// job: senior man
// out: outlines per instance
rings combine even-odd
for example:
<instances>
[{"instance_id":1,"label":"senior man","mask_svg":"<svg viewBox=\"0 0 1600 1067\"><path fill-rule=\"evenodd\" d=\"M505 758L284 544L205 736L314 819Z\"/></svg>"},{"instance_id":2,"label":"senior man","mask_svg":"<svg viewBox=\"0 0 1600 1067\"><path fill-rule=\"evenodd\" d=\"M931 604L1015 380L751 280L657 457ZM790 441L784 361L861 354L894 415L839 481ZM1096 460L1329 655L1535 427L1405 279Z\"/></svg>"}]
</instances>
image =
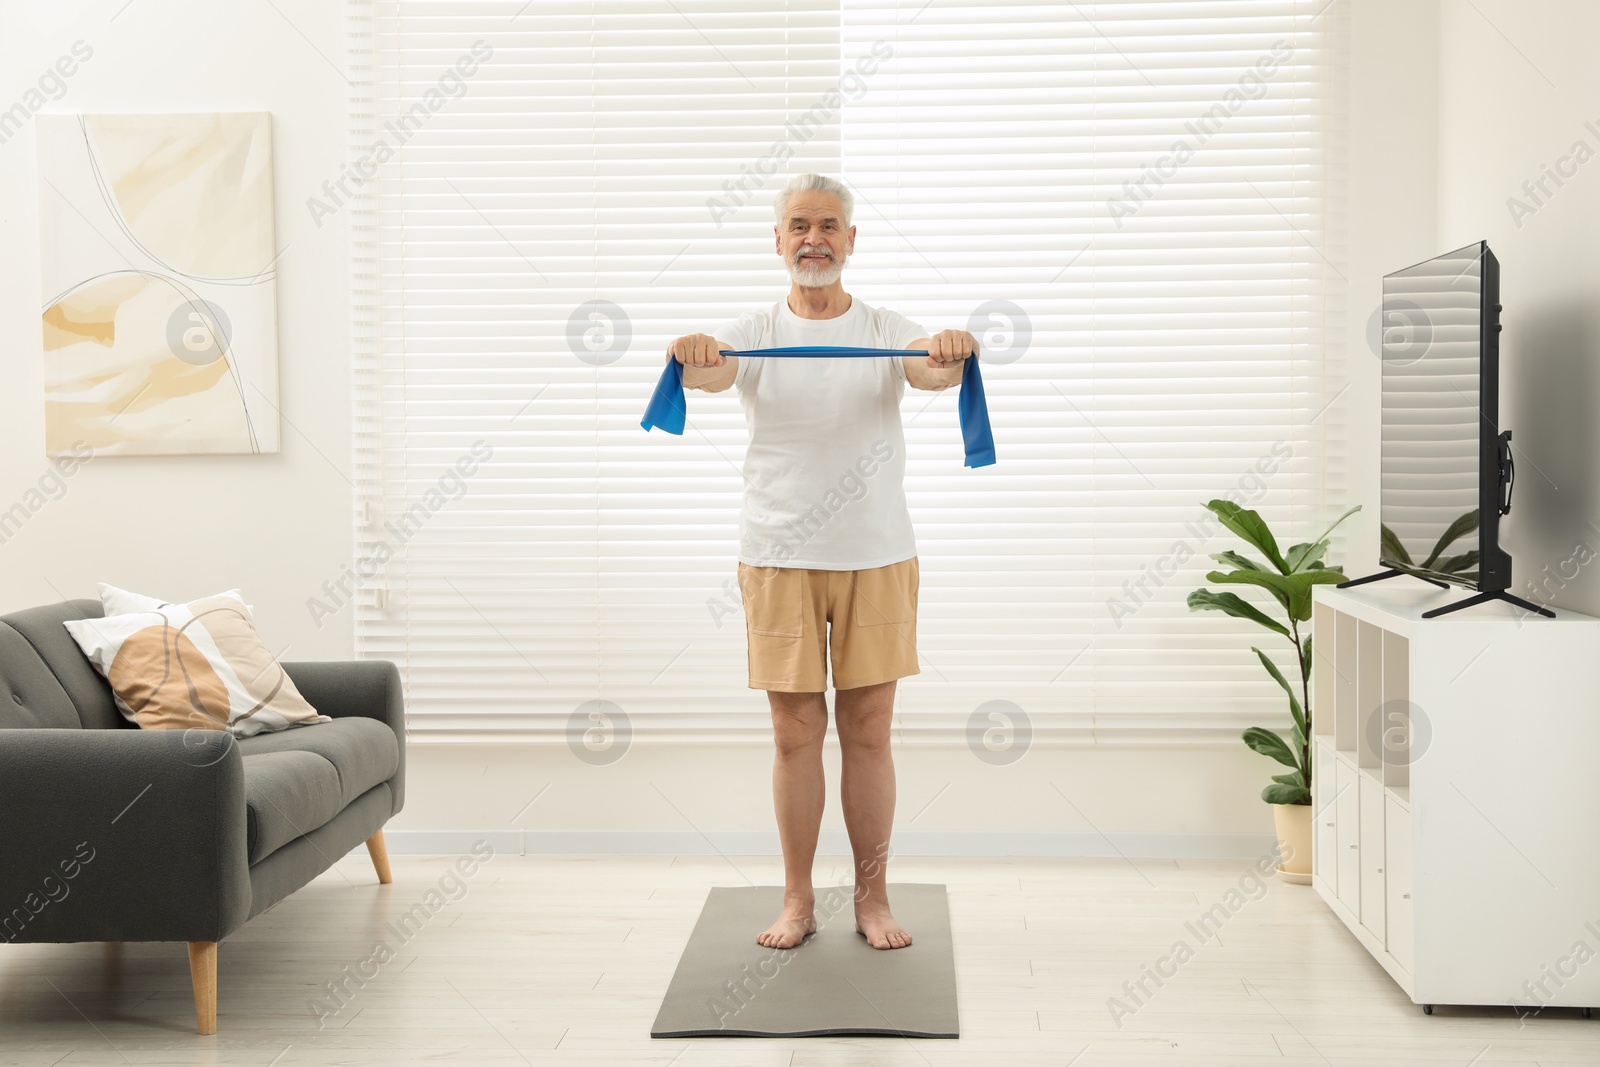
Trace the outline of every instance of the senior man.
<instances>
[{"instance_id":1,"label":"senior man","mask_svg":"<svg viewBox=\"0 0 1600 1067\"><path fill-rule=\"evenodd\" d=\"M775 198L775 247L793 282L785 300L719 326L714 334L691 334L673 340L667 355L683 364L683 386L714 392L737 386L749 429L738 573L747 626L749 687L768 691L775 739L773 794L785 866L785 903L778 919L755 939L765 947L792 948L816 931L812 868L826 796L822 752L828 721L826 659L831 663L842 764L841 803L855 861L855 928L877 950L909 947L913 936L893 917L885 886L895 795L890 733L897 679L919 673L916 645L919 560L903 487L905 448L899 405L906 386L935 392L960 385L964 359L977 357L975 338L964 330L932 334L895 312L856 301L841 285L842 271L854 249L853 196L841 182L810 173L792 180ZM898 358L724 357L726 351L816 345L913 350L923 354Z\"/></svg>"}]
</instances>

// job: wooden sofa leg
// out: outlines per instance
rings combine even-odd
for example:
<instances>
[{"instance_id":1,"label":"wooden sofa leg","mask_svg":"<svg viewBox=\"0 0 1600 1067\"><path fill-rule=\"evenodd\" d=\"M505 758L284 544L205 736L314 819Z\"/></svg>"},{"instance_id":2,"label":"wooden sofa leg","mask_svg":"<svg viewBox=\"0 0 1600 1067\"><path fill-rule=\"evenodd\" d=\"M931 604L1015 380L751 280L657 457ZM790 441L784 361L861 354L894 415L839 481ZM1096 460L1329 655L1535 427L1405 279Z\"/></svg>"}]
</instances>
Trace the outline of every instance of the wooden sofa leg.
<instances>
[{"instance_id":1,"label":"wooden sofa leg","mask_svg":"<svg viewBox=\"0 0 1600 1067\"><path fill-rule=\"evenodd\" d=\"M203 1036L216 1034L217 958L217 942L189 942L188 947L198 1033Z\"/></svg>"},{"instance_id":2,"label":"wooden sofa leg","mask_svg":"<svg viewBox=\"0 0 1600 1067\"><path fill-rule=\"evenodd\" d=\"M389 884L393 881L383 832L381 829L365 841L380 883Z\"/></svg>"}]
</instances>

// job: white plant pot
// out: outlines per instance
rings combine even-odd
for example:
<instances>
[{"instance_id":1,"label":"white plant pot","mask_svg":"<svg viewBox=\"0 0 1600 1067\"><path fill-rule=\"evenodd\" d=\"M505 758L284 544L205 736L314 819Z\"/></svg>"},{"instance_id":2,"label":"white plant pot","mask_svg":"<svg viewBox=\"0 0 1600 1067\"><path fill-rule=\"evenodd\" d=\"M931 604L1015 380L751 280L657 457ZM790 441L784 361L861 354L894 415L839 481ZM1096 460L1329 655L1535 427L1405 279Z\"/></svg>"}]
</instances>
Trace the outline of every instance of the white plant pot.
<instances>
[{"instance_id":1,"label":"white plant pot","mask_svg":"<svg viewBox=\"0 0 1600 1067\"><path fill-rule=\"evenodd\" d=\"M1279 846L1280 863L1277 868L1279 876L1287 883L1311 885L1312 871L1312 805L1271 804Z\"/></svg>"}]
</instances>

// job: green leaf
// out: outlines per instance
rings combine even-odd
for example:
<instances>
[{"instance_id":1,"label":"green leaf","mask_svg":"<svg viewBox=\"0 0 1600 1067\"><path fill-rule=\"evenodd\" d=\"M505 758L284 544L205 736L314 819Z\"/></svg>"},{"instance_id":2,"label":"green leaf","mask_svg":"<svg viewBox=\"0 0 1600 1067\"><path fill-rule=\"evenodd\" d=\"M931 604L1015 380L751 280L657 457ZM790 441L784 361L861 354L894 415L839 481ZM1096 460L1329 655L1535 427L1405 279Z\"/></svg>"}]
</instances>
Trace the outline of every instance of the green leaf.
<instances>
[{"instance_id":1,"label":"green leaf","mask_svg":"<svg viewBox=\"0 0 1600 1067\"><path fill-rule=\"evenodd\" d=\"M1460 555L1450 557L1437 563L1432 569L1439 573L1461 576L1465 577L1467 571L1477 566L1479 559L1479 553L1476 548Z\"/></svg>"},{"instance_id":2,"label":"green leaf","mask_svg":"<svg viewBox=\"0 0 1600 1067\"><path fill-rule=\"evenodd\" d=\"M1296 590L1291 583L1291 576L1265 571L1237 570L1232 572L1214 571L1208 572L1206 580L1223 584L1246 584L1263 588L1271 593L1285 611L1289 611L1292 598Z\"/></svg>"},{"instance_id":3,"label":"green leaf","mask_svg":"<svg viewBox=\"0 0 1600 1067\"><path fill-rule=\"evenodd\" d=\"M1206 579L1223 584L1250 584L1268 589L1293 620L1302 621L1310 620L1313 601L1312 586L1319 584L1332 584L1342 581L1343 577L1339 572L1326 570L1308 570L1290 574L1273 574L1269 572L1236 571L1230 572L1209 572Z\"/></svg>"},{"instance_id":4,"label":"green leaf","mask_svg":"<svg viewBox=\"0 0 1600 1067\"><path fill-rule=\"evenodd\" d=\"M1186 602L1191 610L1219 610L1231 616L1248 620L1285 637L1290 637L1289 630L1232 592L1217 593L1203 588L1189 593Z\"/></svg>"},{"instance_id":5,"label":"green leaf","mask_svg":"<svg viewBox=\"0 0 1600 1067\"><path fill-rule=\"evenodd\" d=\"M1386 557L1407 566L1414 566L1413 562L1406 549L1399 539L1389 527L1380 523L1380 541Z\"/></svg>"},{"instance_id":6,"label":"green leaf","mask_svg":"<svg viewBox=\"0 0 1600 1067\"><path fill-rule=\"evenodd\" d=\"M1297 572L1311 567L1321 560L1329 545L1331 533L1348 517L1361 509L1359 504L1346 512L1331 524L1317 540L1292 546L1284 557L1291 572Z\"/></svg>"},{"instance_id":7,"label":"green leaf","mask_svg":"<svg viewBox=\"0 0 1600 1067\"><path fill-rule=\"evenodd\" d=\"M1303 571L1291 576L1297 587L1296 595L1290 603L1291 616L1295 621L1303 622L1311 620L1314 601L1313 594L1314 586L1322 584L1338 584L1346 579L1340 571L1323 569Z\"/></svg>"},{"instance_id":8,"label":"green leaf","mask_svg":"<svg viewBox=\"0 0 1600 1067\"><path fill-rule=\"evenodd\" d=\"M1297 572L1311 567L1319 562L1330 544L1326 539L1318 542L1293 545L1285 554L1286 561L1289 565L1291 572Z\"/></svg>"},{"instance_id":9,"label":"green leaf","mask_svg":"<svg viewBox=\"0 0 1600 1067\"><path fill-rule=\"evenodd\" d=\"M1225 499L1215 499L1205 504L1219 519L1225 527L1259 550L1280 572L1288 573L1290 569L1281 555L1276 540L1265 522L1256 511L1242 508Z\"/></svg>"},{"instance_id":10,"label":"green leaf","mask_svg":"<svg viewBox=\"0 0 1600 1067\"><path fill-rule=\"evenodd\" d=\"M1307 727L1304 713L1294 689L1270 658L1258 648L1252 647L1266 670L1283 689L1289 699L1291 713L1299 736L1295 739L1297 745L1303 744Z\"/></svg>"},{"instance_id":11,"label":"green leaf","mask_svg":"<svg viewBox=\"0 0 1600 1067\"><path fill-rule=\"evenodd\" d=\"M1428 557L1420 566L1424 568L1432 568L1445 548L1465 534L1477 530L1479 513L1476 508L1457 518L1441 536ZM1442 573L1452 573L1447 570Z\"/></svg>"},{"instance_id":12,"label":"green leaf","mask_svg":"<svg viewBox=\"0 0 1600 1067\"><path fill-rule=\"evenodd\" d=\"M1317 540L1318 543L1328 540L1335 529L1353 514L1361 510L1361 505L1356 505L1348 510L1330 525Z\"/></svg>"},{"instance_id":13,"label":"green leaf","mask_svg":"<svg viewBox=\"0 0 1600 1067\"><path fill-rule=\"evenodd\" d=\"M1271 804L1292 804L1305 805L1310 804L1311 798L1309 790L1302 786L1287 785L1282 783L1275 783L1264 788L1261 794L1263 800Z\"/></svg>"},{"instance_id":14,"label":"green leaf","mask_svg":"<svg viewBox=\"0 0 1600 1067\"><path fill-rule=\"evenodd\" d=\"M1250 727L1242 733L1242 740L1252 749L1298 771L1299 767L1298 759L1281 737L1269 730L1259 727Z\"/></svg>"},{"instance_id":15,"label":"green leaf","mask_svg":"<svg viewBox=\"0 0 1600 1067\"><path fill-rule=\"evenodd\" d=\"M1302 646L1301 669L1303 677L1310 678L1313 661L1312 651L1312 635L1308 633Z\"/></svg>"},{"instance_id":16,"label":"green leaf","mask_svg":"<svg viewBox=\"0 0 1600 1067\"><path fill-rule=\"evenodd\" d=\"M1273 781L1281 784L1290 785L1303 789L1307 787L1300 772L1297 770L1287 774L1271 776Z\"/></svg>"},{"instance_id":17,"label":"green leaf","mask_svg":"<svg viewBox=\"0 0 1600 1067\"><path fill-rule=\"evenodd\" d=\"M1266 572L1266 568L1257 562L1232 550L1228 550L1222 553L1212 554L1211 558L1223 563L1231 564L1241 569L1255 571Z\"/></svg>"}]
</instances>

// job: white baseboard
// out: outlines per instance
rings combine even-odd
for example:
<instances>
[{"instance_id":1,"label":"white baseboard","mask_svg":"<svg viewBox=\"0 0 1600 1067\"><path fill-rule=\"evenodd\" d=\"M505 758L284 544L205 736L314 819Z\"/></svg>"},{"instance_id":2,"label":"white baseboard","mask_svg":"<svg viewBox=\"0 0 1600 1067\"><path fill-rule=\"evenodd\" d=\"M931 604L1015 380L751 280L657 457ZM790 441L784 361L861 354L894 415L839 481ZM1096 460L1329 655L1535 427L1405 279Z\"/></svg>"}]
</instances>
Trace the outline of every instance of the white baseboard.
<instances>
[{"instance_id":1,"label":"white baseboard","mask_svg":"<svg viewBox=\"0 0 1600 1067\"><path fill-rule=\"evenodd\" d=\"M896 831L892 840L894 855L993 858L1016 857L1095 857L1151 859L1252 859L1273 853L1277 844L1273 835L1255 833L1013 832L905 831ZM387 829L385 835L389 853L413 855L460 855L481 839L502 855L781 856L777 831L716 831L704 834L689 831L433 830ZM843 831L823 831L819 842L818 855L849 856L849 843Z\"/></svg>"}]
</instances>

